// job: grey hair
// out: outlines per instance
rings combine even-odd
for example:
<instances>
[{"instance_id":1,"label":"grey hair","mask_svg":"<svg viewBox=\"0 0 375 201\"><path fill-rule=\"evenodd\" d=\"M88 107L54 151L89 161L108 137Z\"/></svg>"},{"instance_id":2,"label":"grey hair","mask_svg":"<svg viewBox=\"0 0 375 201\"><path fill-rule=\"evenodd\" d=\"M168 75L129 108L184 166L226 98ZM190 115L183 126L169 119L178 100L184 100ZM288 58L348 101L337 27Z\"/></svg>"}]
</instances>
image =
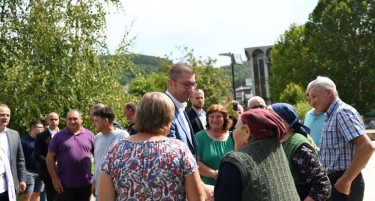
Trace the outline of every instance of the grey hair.
<instances>
[{"instance_id":1,"label":"grey hair","mask_svg":"<svg viewBox=\"0 0 375 201\"><path fill-rule=\"evenodd\" d=\"M254 96L252 97L248 100L247 107L249 108L251 104L251 102L255 101L253 100L258 100L260 102L264 103L264 105L266 105L265 101L262 97L258 96Z\"/></svg>"},{"instance_id":2,"label":"grey hair","mask_svg":"<svg viewBox=\"0 0 375 201\"><path fill-rule=\"evenodd\" d=\"M308 95L309 91L313 88L317 89L319 91L323 91L328 89L332 91L335 97L338 97L338 92L337 92L335 83L329 78L328 77L318 76L317 78L309 83L306 90L306 94Z\"/></svg>"},{"instance_id":3,"label":"grey hair","mask_svg":"<svg viewBox=\"0 0 375 201\"><path fill-rule=\"evenodd\" d=\"M80 118L84 118L83 117L82 111L81 113L80 111L76 109L73 109L69 111L66 116L67 116L71 113L77 112L79 114Z\"/></svg>"}]
</instances>

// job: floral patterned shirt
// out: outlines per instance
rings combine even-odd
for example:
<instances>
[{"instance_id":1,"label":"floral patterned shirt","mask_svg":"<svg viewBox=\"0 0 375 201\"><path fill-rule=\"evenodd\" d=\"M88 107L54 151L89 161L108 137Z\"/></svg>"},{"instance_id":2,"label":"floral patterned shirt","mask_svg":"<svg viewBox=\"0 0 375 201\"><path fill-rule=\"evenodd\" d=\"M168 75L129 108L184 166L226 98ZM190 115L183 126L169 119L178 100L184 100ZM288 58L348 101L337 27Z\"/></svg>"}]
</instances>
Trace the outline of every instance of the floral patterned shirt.
<instances>
[{"instance_id":1,"label":"floral patterned shirt","mask_svg":"<svg viewBox=\"0 0 375 201\"><path fill-rule=\"evenodd\" d=\"M116 200L186 200L184 184L186 176L195 172L198 168L197 164L194 157L186 145L179 140L167 138L159 141L153 141L133 142L126 139L120 141L112 146L109 150L101 167L101 172L106 175L111 176L113 181L116 192Z\"/></svg>"},{"instance_id":2,"label":"floral patterned shirt","mask_svg":"<svg viewBox=\"0 0 375 201\"><path fill-rule=\"evenodd\" d=\"M318 201L322 201L326 200L330 197L331 189L331 184L327 175L320 162L318 157L316 156L315 151L312 147L308 145L302 144L295 152L292 159L292 163L300 176L305 182L312 185L309 196L313 198L314 200Z\"/></svg>"}]
</instances>

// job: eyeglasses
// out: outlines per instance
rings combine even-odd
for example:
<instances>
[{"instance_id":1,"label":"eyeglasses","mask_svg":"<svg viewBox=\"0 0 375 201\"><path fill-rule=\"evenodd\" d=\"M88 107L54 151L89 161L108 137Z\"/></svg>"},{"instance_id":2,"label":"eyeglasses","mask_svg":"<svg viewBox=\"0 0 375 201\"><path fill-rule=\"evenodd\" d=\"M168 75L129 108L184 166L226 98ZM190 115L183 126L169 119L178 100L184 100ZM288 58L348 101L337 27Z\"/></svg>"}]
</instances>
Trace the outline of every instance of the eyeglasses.
<instances>
[{"instance_id":1,"label":"eyeglasses","mask_svg":"<svg viewBox=\"0 0 375 201\"><path fill-rule=\"evenodd\" d=\"M197 83L193 83L185 82L174 81L174 82L181 83L184 87L186 89L190 89L191 88L195 89L199 86L198 85Z\"/></svg>"},{"instance_id":2,"label":"eyeglasses","mask_svg":"<svg viewBox=\"0 0 375 201\"><path fill-rule=\"evenodd\" d=\"M263 105L254 105L256 106L252 106L251 109L259 109L257 108L261 109L265 109L267 107Z\"/></svg>"}]
</instances>

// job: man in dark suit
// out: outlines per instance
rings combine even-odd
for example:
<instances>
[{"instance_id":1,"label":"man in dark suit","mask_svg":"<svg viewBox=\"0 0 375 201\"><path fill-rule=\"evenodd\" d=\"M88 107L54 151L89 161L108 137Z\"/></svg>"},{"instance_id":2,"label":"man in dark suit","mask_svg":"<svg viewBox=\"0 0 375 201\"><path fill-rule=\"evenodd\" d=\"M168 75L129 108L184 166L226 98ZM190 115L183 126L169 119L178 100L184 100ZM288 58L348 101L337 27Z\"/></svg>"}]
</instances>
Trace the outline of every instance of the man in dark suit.
<instances>
[{"instance_id":1,"label":"man in dark suit","mask_svg":"<svg viewBox=\"0 0 375 201\"><path fill-rule=\"evenodd\" d=\"M172 67L169 73L169 77L166 95L170 97L175 106L175 117L172 123L170 131L167 137L175 138L180 140L184 142L189 148L192 154L196 157L197 155L197 144L193 129L191 125L188 117L185 111L186 103L189 99L193 91L196 87L195 74L193 70L190 66L186 64L178 63Z\"/></svg>"},{"instance_id":2,"label":"man in dark suit","mask_svg":"<svg viewBox=\"0 0 375 201\"><path fill-rule=\"evenodd\" d=\"M51 112L48 116L47 121L49 128L37 136L36 138L34 150L34 156L38 163L39 172L39 176L43 181L45 185L45 188L47 196L47 201L51 201L55 200L56 193L53 186L52 180L48 171L46 163L46 158L48 151L48 147L52 138L59 130L59 116L56 112Z\"/></svg>"},{"instance_id":3,"label":"man in dark suit","mask_svg":"<svg viewBox=\"0 0 375 201\"><path fill-rule=\"evenodd\" d=\"M193 91L193 92L190 99L192 106L192 107L188 112L188 116L193 128L195 134L200 131L205 129L207 123L206 122L206 114L204 110L203 109L205 99L204 98L204 93L202 89L197 89Z\"/></svg>"},{"instance_id":4,"label":"man in dark suit","mask_svg":"<svg viewBox=\"0 0 375 201\"><path fill-rule=\"evenodd\" d=\"M9 123L10 119L10 110L8 106L4 104L0 104L0 147L7 157L8 157L14 185L15 189L9 189L5 186L1 186L1 189L8 189L5 191L0 193L0 194L8 194L8 191L14 190L22 192L26 190L26 171L24 154L22 148L21 140L18 132L14 130L10 129L6 127ZM5 199L3 199L2 195L0 195L2 199L0 200L5 200L9 199L7 195ZM1 179L5 179L3 178L7 176L3 173ZM1 183L6 185L6 182Z\"/></svg>"}]
</instances>

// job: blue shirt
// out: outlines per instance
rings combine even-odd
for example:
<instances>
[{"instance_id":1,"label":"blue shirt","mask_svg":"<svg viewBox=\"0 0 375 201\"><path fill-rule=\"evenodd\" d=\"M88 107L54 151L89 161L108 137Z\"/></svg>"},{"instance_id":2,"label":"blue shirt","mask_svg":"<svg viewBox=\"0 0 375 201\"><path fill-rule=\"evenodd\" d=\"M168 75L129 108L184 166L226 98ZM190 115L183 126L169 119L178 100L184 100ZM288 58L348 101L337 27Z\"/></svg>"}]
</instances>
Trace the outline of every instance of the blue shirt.
<instances>
[{"instance_id":1,"label":"blue shirt","mask_svg":"<svg viewBox=\"0 0 375 201\"><path fill-rule=\"evenodd\" d=\"M312 109L306 113L304 121L304 125L310 128L310 136L313 140L316 145L319 146L320 142L322 127L323 129L324 119L325 113L321 113L317 115L315 113L315 109Z\"/></svg>"},{"instance_id":2,"label":"blue shirt","mask_svg":"<svg viewBox=\"0 0 375 201\"><path fill-rule=\"evenodd\" d=\"M33 138L29 135L27 135L21 138L22 148L24 153L26 169L28 172L37 173L38 173L37 163L34 156L35 138Z\"/></svg>"},{"instance_id":3,"label":"blue shirt","mask_svg":"<svg viewBox=\"0 0 375 201\"><path fill-rule=\"evenodd\" d=\"M341 100L338 97L330 106L326 112L326 116L323 128L322 133L320 145L320 159L325 170L343 170L347 169L353 158L354 154L354 144L351 140L355 138L366 134L365 128L362 120L358 112L351 106L345 103Z\"/></svg>"}]
</instances>

